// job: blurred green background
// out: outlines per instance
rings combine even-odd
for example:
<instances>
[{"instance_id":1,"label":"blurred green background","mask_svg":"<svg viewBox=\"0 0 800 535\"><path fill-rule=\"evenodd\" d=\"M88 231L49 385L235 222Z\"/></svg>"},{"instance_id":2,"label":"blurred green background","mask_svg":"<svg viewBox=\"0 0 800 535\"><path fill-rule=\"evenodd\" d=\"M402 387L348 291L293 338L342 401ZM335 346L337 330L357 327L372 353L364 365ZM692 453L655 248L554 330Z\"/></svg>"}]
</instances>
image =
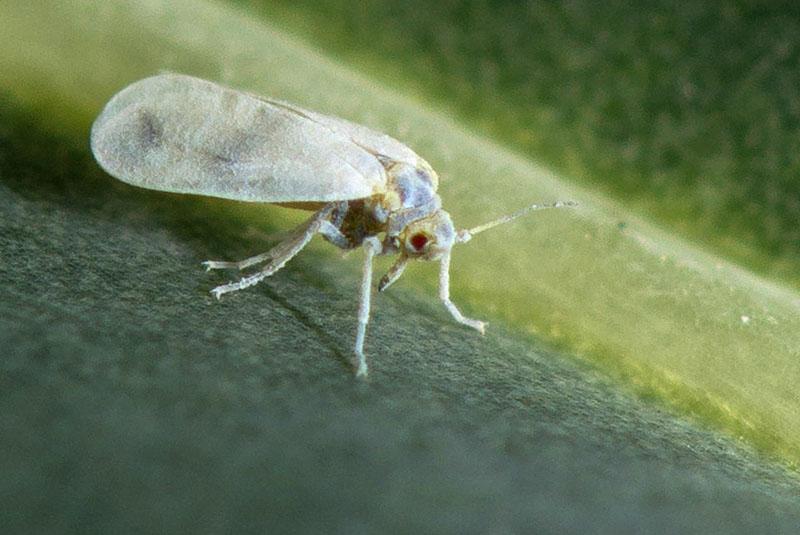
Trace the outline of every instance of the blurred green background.
<instances>
[{"instance_id":1,"label":"blurred green background","mask_svg":"<svg viewBox=\"0 0 800 535\"><path fill-rule=\"evenodd\" d=\"M800 306L797 227L798 17L792 10L707 1L678 7L671 3L509 2L336 2L78 1L66 3L14 0L0 6L0 273L7 295L0 305L0 452L5 521L17 531L116 531L123 527L218 532L271 526L340 532L437 528L445 532L526 530L617 532L632 525L647 530L791 533L799 522L797 464L800 459ZM533 201L577 198L581 209L546 212L484 235L454 253L453 291L465 311L492 323L485 340L454 325L436 301L434 266L416 266L388 294L377 296L367 346L373 374L369 384L354 383L349 366L359 261L315 245L264 284L215 304L206 292L232 275L203 273L198 262L210 258L239 258L264 249L263 233L295 223L302 214L256 206L137 190L100 172L87 150L88 128L105 101L127 83L162 70L190 73L361 122L403 139L442 174L441 193L457 224L470 226Z\"/></svg>"},{"instance_id":2,"label":"blurred green background","mask_svg":"<svg viewBox=\"0 0 800 535\"><path fill-rule=\"evenodd\" d=\"M239 1L245 6L281 20L289 28L350 64L455 114L474 129L548 165L558 173L622 200L628 207L756 271L800 286L800 30L800 11L792 2L751 2L707 1L687 3L576 0L567 2L537 1L381 1L302 0L281 2Z\"/></svg>"}]
</instances>

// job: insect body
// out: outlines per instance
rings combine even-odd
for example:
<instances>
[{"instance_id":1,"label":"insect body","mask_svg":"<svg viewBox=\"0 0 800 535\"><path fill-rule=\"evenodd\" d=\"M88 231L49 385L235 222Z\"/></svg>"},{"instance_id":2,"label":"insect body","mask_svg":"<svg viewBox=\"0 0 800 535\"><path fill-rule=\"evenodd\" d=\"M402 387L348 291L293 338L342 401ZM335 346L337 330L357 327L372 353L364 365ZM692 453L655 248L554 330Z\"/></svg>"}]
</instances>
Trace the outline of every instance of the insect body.
<instances>
[{"instance_id":1,"label":"insect body","mask_svg":"<svg viewBox=\"0 0 800 535\"><path fill-rule=\"evenodd\" d=\"M206 195L244 201L276 203L314 211L313 215L270 251L238 262L205 261L206 269L244 269L263 263L261 270L211 290L216 297L251 286L278 271L318 233L340 249L365 249L355 349L357 376L367 375L364 341L370 310L373 256L397 253L398 259L380 281L377 289L382 292L398 279L411 259L440 261L439 297L456 321L484 333L485 323L464 317L449 297L449 264L452 245L470 240L472 235L536 209L575 204L532 205L516 213L470 230L456 230L437 193L438 176L428 163L399 141L351 122L309 111L285 102L251 95L187 75L163 74L135 82L114 96L94 123L91 135L91 148L99 164L113 176L136 186L165 191Z\"/></svg>"}]
</instances>

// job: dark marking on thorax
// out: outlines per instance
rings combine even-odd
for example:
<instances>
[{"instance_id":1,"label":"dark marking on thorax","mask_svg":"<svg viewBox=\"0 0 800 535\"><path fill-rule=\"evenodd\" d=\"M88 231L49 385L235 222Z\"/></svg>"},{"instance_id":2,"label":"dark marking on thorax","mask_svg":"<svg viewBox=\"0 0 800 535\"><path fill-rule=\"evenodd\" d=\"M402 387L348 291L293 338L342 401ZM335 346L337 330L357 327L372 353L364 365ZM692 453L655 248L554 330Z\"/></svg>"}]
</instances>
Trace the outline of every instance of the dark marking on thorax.
<instances>
[{"instance_id":1,"label":"dark marking on thorax","mask_svg":"<svg viewBox=\"0 0 800 535\"><path fill-rule=\"evenodd\" d=\"M350 248L355 248L361 246L365 238L376 235L386 230L386 224L379 221L375 218L369 205L363 200L351 200L353 201L342 202L333 212L330 219L331 223L340 230L347 240Z\"/></svg>"}]
</instances>

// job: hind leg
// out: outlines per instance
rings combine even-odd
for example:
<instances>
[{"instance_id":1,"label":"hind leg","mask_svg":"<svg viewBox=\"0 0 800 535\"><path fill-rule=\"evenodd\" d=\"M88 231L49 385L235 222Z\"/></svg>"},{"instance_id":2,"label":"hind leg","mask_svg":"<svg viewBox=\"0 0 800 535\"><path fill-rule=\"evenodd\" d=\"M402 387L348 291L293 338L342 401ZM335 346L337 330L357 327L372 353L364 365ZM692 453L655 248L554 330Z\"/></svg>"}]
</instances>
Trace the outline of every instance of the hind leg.
<instances>
[{"instance_id":1,"label":"hind leg","mask_svg":"<svg viewBox=\"0 0 800 535\"><path fill-rule=\"evenodd\" d=\"M242 269L269 260L267 264L258 272L252 275L244 277L237 281L215 287L211 292L218 300L223 294L243 289L256 284L265 278L270 276L279 270L306 246L316 233L329 232L330 223L326 219L334 205L327 205L289 235L290 236L267 252L236 262L208 261L204 263L207 269L230 268Z\"/></svg>"},{"instance_id":2,"label":"hind leg","mask_svg":"<svg viewBox=\"0 0 800 535\"><path fill-rule=\"evenodd\" d=\"M235 269L242 270L248 267L265 261L274 257L271 249L270 251L239 261L214 261L210 260L202 262L202 264L208 272L213 269Z\"/></svg>"}]
</instances>

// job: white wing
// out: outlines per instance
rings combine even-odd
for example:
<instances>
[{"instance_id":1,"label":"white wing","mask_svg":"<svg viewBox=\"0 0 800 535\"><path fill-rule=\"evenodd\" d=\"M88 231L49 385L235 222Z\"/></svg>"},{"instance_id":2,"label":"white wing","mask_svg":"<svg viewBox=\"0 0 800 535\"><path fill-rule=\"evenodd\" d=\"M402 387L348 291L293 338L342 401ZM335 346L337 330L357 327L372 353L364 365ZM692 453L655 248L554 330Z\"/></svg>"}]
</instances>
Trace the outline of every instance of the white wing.
<instances>
[{"instance_id":1,"label":"white wing","mask_svg":"<svg viewBox=\"0 0 800 535\"><path fill-rule=\"evenodd\" d=\"M124 89L111 99L92 127L91 144L96 159L108 173L130 184L157 190L208 195L238 200L272 202L347 200L366 197L385 191L386 173L380 161L370 149L357 143L341 128L333 128L304 110L301 114L289 105L262 99L197 78L174 74L164 74L138 81Z\"/></svg>"},{"instance_id":2,"label":"white wing","mask_svg":"<svg viewBox=\"0 0 800 535\"><path fill-rule=\"evenodd\" d=\"M353 142L373 154L382 156L394 161L403 162L416 167L430 167L425 161L406 145L386 134L375 131L365 126L336 117L323 114L305 109L288 102L264 97L256 97L272 105L283 107L311 120L340 135L348 138Z\"/></svg>"}]
</instances>

